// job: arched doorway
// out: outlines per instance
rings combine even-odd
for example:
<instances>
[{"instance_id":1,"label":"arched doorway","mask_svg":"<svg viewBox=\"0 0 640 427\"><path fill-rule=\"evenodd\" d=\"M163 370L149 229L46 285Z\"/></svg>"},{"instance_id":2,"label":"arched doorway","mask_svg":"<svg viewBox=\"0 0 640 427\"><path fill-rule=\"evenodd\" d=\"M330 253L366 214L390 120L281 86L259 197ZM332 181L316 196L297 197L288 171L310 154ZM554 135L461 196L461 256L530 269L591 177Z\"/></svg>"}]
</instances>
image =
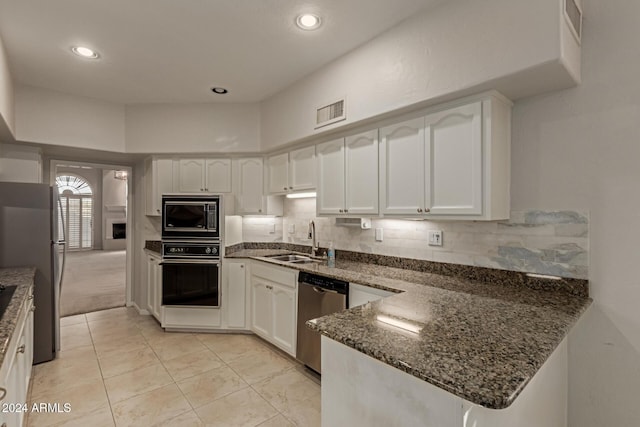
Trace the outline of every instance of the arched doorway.
<instances>
[{"instance_id":1,"label":"arched doorway","mask_svg":"<svg viewBox=\"0 0 640 427\"><path fill-rule=\"evenodd\" d=\"M65 222L64 227L66 231L67 248L70 250L89 250L93 248L93 192L91 187L85 179L77 175L69 173L62 173L56 177L56 183L58 188L60 200L62 205L63 215L59 217L59 235L62 235L62 217Z\"/></svg>"}]
</instances>

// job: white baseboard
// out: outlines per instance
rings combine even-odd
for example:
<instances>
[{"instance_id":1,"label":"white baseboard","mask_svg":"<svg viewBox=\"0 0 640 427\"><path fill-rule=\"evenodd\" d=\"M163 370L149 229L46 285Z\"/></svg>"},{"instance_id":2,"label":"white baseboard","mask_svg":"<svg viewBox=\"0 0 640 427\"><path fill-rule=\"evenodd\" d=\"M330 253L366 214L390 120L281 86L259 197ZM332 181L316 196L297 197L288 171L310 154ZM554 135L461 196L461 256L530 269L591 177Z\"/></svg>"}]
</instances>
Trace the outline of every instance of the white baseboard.
<instances>
[{"instance_id":1,"label":"white baseboard","mask_svg":"<svg viewBox=\"0 0 640 427\"><path fill-rule=\"evenodd\" d=\"M138 306L136 302L132 302L130 305L134 307L138 312L141 315L151 315L151 314L148 310L144 309L142 309Z\"/></svg>"}]
</instances>

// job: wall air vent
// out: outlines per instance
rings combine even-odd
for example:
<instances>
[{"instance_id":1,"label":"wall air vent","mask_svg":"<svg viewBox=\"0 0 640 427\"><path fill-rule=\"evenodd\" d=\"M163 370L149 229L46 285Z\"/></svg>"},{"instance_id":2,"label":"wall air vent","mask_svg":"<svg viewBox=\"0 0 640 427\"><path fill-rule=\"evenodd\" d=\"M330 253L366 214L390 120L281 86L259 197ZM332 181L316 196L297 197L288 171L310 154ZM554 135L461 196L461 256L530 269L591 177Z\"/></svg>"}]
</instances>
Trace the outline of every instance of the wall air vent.
<instances>
[{"instance_id":1,"label":"wall air vent","mask_svg":"<svg viewBox=\"0 0 640 427\"><path fill-rule=\"evenodd\" d=\"M337 101L321 107L317 109L316 118L316 125L314 129L317 129L327 125L341 121L346 119L345 104L345 100L344 98Z\"/></svg>"},{"instance_id":2,"label":"wall air vent","mask_svg":"<svg viewBox=\"0 0 640 427\"><path fill-rule=\"evenodd\" d=\"M577 0L565 0L565 17L568 22L571 29L579 44L581 43L582 21L583 14L581 8L577 2Z\"/></svg>"}]
</instances>

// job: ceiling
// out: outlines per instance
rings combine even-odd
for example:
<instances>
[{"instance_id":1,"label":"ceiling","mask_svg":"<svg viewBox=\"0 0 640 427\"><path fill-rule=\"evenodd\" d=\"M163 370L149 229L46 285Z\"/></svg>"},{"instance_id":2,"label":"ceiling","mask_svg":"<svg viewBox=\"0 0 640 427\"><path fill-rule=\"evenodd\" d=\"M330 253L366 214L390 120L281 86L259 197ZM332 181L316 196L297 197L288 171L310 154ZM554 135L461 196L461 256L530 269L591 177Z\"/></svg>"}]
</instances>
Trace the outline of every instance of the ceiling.
<instances>
[{"instance_id":1,"label":"ceiling","mask_svg":"<svg viewBox=\"0 0 640 427\"><path fill-rule=\"evenodd\" d=\"M0 35L7 51L13 79L20 83L124 104L143 103L254 102L262 100L388 29L420 10L435 4L442 0L156 0L0 0ZM295 17L302 12L311 12L321 16L324 24L316 31L301 31L294 25ZM92 61L75 56L69 49L74 45L85 45L99 52L102 58ZM210 90L214 85L229 89L227 95L213 95Z\"/></svg>"}]
</instances>

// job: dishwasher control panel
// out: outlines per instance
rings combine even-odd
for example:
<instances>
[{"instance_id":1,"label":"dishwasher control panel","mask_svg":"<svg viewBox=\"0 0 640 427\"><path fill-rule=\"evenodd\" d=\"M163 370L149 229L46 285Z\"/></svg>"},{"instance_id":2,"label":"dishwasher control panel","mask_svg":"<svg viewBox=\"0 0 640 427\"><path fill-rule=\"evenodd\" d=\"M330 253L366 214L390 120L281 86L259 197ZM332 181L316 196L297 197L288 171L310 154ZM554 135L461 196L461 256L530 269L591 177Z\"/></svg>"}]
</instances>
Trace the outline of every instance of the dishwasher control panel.
<instances>
[{"instance_id":1,"label":"dishwasher control panel","mask_svg":"<svg viewBox=\"0 0 640 427\"><path fill-rule=\"evenodd\" d=\"M341 294L347 294L348 292L349 283L348 282L319 275L305 272L300 272L299 274L298 283L302 283L318 287L324 289L335 291Z\"/></svg>"}]
</instances>

